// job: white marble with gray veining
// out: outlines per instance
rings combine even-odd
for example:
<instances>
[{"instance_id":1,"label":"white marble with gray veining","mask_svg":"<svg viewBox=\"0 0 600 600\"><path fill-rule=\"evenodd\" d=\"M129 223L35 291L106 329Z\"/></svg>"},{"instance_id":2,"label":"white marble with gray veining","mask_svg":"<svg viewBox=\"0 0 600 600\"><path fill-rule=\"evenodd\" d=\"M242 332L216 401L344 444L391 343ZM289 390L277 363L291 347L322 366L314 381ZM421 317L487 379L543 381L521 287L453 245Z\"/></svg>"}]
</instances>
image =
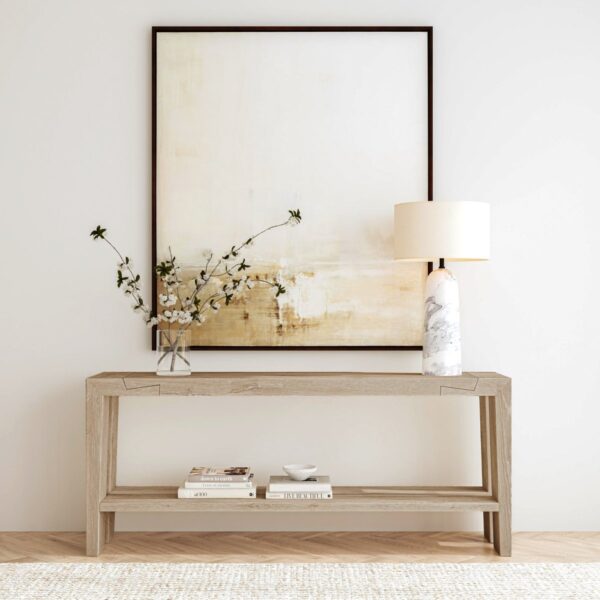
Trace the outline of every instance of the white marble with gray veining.
<instances>
[{"instance_id":1,"label":"white marble with gray veining","mask_svg":"<svg viewBox=\"0 0 600 600\"><path fill-rule=\"evenodd\" d=\"M423 373L427 375L458 375L462 374L461 359L461 351L458 284L451 272L445 269L436 269L427 277L425 297L425 323L423 349Z\"/></svg>"}]
</instances>

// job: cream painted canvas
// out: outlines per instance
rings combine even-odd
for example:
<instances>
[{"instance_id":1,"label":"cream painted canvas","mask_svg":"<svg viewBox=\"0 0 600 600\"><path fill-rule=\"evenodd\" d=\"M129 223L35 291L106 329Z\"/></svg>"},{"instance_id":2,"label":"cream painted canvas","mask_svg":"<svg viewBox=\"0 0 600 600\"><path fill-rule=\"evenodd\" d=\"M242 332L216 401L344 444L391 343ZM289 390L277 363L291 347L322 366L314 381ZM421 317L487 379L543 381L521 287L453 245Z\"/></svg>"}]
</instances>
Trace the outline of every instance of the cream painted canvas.
<instances>
[{"instance_id":1,"label":"cream painted canvas","mask_svg":"<svg viewBox=\"0 0 600 600\"><path fill-rule=\"evenodd\" d=\"M246 255L254 273L283 281L288 293L275 298L269 290L256 289L191 330L194 347L325 347L414 347L422 344L423 294L427 266L393 261L393 204L428 198L428 35L422 31L165 31L155 27L155 250L158 261L167 255L169 246L186 269L200 268L205 249L221 253L269 225L288 219L287 209L300 208L303 219L300 227L279 229L259 239Z\"/></svg>"}]
</instances>

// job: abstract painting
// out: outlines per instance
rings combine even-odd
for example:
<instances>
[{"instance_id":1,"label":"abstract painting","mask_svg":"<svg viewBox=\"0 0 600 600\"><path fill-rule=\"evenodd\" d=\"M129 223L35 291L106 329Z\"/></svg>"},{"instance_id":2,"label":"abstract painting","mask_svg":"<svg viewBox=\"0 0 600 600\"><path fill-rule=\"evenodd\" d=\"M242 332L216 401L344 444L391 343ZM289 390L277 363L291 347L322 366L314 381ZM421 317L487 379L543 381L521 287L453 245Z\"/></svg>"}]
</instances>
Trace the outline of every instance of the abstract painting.
<instances>
[{"instance_id":1,"label":"abstract painting","mask_svg":"<svg viewBox=\"0 0 600 600\"><path fill-rule=\"evenodd\" d=\"M153 232L155 260L167 256L169 246L186 270L200 269L206 249L221 253L271 224L288 219L288 209L300 208L303 218L300 227L278 229L263 237L245 254L254 274L281 281L288 292L275 298L269 290L255 289L191 330L194 348L377 348L414 349L422 344L423 296L427 266L393 261L393 205L398 202L431 199L431 28L196 28L157 27L153 29Z\"/></svg>"}]
</instances>

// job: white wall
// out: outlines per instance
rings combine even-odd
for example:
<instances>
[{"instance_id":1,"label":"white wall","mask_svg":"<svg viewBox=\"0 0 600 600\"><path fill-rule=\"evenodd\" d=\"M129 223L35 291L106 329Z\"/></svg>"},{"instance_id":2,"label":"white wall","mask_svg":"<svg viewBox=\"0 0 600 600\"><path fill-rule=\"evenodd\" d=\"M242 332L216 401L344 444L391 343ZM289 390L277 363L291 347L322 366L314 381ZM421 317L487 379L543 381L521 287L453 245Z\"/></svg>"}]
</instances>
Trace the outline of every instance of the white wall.
<instances>
[{"instance_id":1,"label":"white wall","mask_svg":"<svg viewBox=\"0 0 600 600\"><path fill-rule=\"evenodd\" d=\"M464 366L470 370L496 370L514 377L514 529L600 529L600 445L598 438L600 373L598 353L598 251L600 131L600 83L598 78L600 3L591 1L430 1L355 0L279 2L274 0L82 2L78 1L2 0L0 4L0 168L2 281L1 308L0 530L76 530L84 527L84 377L100 370L153 369L147 333L113 285L114 260L104 247L91 243L87 232L102 222L147 275L150 269L150 26L160 24L432 24L435 29L435 189L436 198L489 201L493 206L493 261L454 268L463 289ZM120 483L178 482L189 466L201 462L252 462L261 478L288 460L314 460L338 482L476 482L478 473L476 405L474 400L223 399L126 400L122 409ZM467 529L481 524L475 515L404 515L337 516L241 515L131 515L118 520L120 529L362 528ZM196 369L419 369L417 353L220 353L195 354ZM225 419L235 412L243 420L230 439L222 435Z\"/></svg>"}]
</instances>

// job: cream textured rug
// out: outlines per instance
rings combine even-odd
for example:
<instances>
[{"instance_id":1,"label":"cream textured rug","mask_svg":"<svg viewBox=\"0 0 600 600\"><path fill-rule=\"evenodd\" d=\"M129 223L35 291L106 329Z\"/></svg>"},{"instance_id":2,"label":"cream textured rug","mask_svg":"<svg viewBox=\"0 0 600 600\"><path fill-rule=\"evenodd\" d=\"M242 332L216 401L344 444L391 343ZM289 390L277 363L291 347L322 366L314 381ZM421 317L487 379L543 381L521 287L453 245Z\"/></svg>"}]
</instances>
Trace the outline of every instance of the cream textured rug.
<instances>
[{"instance_id":1,"label":"cream textured rug","mask_svg":"<svg viewBox=\"0 0 600 600\"><path fill-rule=\"evenodd\" d=\"M450 600L505 599L515 600L600 599L600 563L580 564L535 563L527 564L385 564L381 563L313 564L269 564L67 563L0 563L0 600L66 599L88 600L216 600L325 599L329 600L396 599Z\"/></svg>"}]
</instances>

